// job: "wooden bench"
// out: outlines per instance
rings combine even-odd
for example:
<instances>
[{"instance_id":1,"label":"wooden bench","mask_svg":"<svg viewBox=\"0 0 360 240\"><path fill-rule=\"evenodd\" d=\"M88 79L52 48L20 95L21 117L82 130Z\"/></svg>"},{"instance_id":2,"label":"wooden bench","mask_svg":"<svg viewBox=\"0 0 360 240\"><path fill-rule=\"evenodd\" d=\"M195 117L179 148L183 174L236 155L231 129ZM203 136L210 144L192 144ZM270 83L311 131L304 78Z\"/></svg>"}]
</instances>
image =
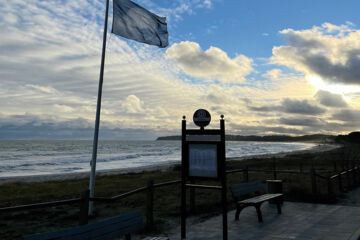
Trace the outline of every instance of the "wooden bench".
<instances>
[{"instance_id":1,"label":"wooden bench","mask_svg":"<svg viewBox=\"0 0 360 240\"><path fill-rule=\"evenodd\" d=\"M122 215L112 218L85 225L70 228L57 231L30 235L24 237L24 240L83 240L87 239L96 240L105 240L118 238L124 235L126 240L131 240L131 234L135 232L144 228L144 226L141 212L136 211L126 214ZM164 240L169 238L148 238L149 240L162 239Z\"/></svg>"},{"instance_id":2,"label":"wooden bench","mask_svg":"<svg viewBox=\"0 0 360 240\"><path fill-rule=\"evenodd\" d=\"M236 207L235 220L239 220L239 216L241 211L246 207L251 206L255 206L259 222L263 222L261 210L260 208L262 203L274 199L277 206L278 214L281 214L281 202L283 194L279 193L271 194L265 194L242 200L240 199L246 196L257 194L264 192L264 188L263 184L259 181L255 181L253 182L249 182L231 186L230 189L233 197L236 203Z\"/></svg>"}]
</instances>

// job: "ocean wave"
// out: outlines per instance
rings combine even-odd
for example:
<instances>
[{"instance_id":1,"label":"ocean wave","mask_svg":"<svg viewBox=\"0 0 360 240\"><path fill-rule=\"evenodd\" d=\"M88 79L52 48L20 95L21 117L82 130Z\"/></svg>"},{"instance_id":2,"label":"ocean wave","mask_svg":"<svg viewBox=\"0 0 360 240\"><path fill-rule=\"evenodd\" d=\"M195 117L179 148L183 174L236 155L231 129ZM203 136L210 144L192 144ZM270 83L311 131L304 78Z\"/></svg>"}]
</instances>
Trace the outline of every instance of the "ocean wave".
<instances>
[{"instance_id":1,"label":"ocean wave","mask_svg":"<svg viewBox=\"0 0 360 240\"><path fill-rule=\"evenodd\" d=\"M0 152L0 177L4 177L14 175L51 174L89 170L91 158L91 141L60 141L40 142L24 141L19 144L18 142L4 141ZM181 144L177 141L169 141L165 142L155 141L136 141L132 142L108 141L99 145L99 149L97 159L98 164L97 169L125 168L151 165L168 162L180 161L181 157ZM226 147L226 157L237 157L289 151L300 150L312 147L314 144L294 143L275 143L253 142L227 142Z\"/></svg>"}]
</instances>

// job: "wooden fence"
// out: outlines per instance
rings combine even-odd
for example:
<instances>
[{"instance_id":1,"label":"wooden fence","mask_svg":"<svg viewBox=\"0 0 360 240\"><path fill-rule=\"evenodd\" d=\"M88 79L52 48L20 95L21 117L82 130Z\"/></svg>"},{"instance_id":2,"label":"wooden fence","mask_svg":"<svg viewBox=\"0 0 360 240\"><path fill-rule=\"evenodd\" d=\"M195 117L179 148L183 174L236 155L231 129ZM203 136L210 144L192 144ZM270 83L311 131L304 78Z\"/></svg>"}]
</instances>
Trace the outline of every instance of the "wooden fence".
<instances>
[{"instance_id":1,"label":"wooden fence","mask_svg":"<svg viewBox=\"0 0 360 240\"><path fill-rule=\"evenodd\" d=\"M39 208L50 207L65 205L80 204L79 215L79 225L83 225L88 223L88 211L89 201L100 202L114 202L125 198L132 195L143 192L147 192L145 213L146 221L146 226L149 230L153 225L154 220L153 217L154 193L154 189L171 185L181 183L181 180L170 181L161 183L154 184L154 180L148 180L147 186L135 189L134 190L111 197L99 197L89 198L89 189L82 192L80 198L76 198L65 200L56 201L23 205L10 207L0 208L0 214L2 213L18 211L30 210Z\"/></svg>"},{"instance_id":2,"label":"wooden fence","mask_svg":"<svg viewBox=\"0 0 360 240\"><path fill-rule=\"evenodd\" d=\"M158 188L181 183L181 180L177 180L154 184L154 180L149 180L147 186L141 187L125 193L111 197L97 197L89 198L89 190L87 190L82 193L80 198L76 198L65 200L16 206L10 207L0 208L0 213L35 209L38 208L51 207L63 205L80 204L79 219L79 225L88 224L88 207L89 201L102 202L114 202L138 193L146 192L146 205L145 210L146 226L149 230L153 227L154 219L153 210L154 212L154 190ZM317 171L313 168L308 171L303 171L301 166L299 170L278 170L275 165L273 169L251 169L248 167L241 169L228 170L226 174L241 173L242 171L244 183L249 181L249 173L254 172L269 173L273 173L273 179L278 179L278 174L298 174L307 175L311 184L311 190L313 195L315 196L319 193L318 184L319 180L325 182L327 185L327 193L332 194L334 193L334 187L336 183L340 192L346 191L357 185L360 181L360 167L357 165L350 169L344 170L334 175L327 177L321 175L318 173L325 173ZM195 192L192 187L190 190L190 211L195 212Z\"/></svg>"}]
</instances>

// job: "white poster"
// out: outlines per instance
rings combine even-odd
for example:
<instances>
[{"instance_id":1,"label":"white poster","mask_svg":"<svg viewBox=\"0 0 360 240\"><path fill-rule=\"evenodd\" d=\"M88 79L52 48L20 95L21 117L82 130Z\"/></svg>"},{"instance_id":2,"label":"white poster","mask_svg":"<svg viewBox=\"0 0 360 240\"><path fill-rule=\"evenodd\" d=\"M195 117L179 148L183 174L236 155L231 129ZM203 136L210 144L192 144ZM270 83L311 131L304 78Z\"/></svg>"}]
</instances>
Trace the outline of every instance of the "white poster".
<instances>
[{"instance_id":1,"label":"white poster","mask_svg":"<svg viewBox=\"0 0 360 240\"><path fill-rule=\"evenodd\" d=\"M217 144L189 144L189 176L208 177L217 177Z\"/></svg>"}]
</instances>

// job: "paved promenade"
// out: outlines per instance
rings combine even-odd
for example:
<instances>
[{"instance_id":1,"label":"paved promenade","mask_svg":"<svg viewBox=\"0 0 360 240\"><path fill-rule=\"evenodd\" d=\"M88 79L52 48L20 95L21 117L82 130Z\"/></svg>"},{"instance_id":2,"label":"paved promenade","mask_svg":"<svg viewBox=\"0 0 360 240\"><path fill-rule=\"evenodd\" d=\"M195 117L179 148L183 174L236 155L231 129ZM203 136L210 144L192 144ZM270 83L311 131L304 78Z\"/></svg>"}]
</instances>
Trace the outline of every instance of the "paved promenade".
<instances>
[{"instance_id":1,"label":"paved promenade","mask_svg":"<svg viewBox=\"0 0 360 240\"><path fill-rule=\"evenodd\" d=\"M264 203L262 207L263 219L264 223L258 223L255 208L251 207L246 208L241 212L239 221L234 221L234 210L228 213L228 228L229 240L283 240L287 239L310 240L316 239L337 240L357 240L360 235L360 207L352 206L332 205L301 203L285 202L282 209L282 214L278 216L276 208L270 204ZM222 225L221 216L217 216L210 219L195 224L189 219L187 227L187 240L222 240ZM171 240L180 240L180 226L171 232L169 236Z\"/></svg>"}]
</instances>

